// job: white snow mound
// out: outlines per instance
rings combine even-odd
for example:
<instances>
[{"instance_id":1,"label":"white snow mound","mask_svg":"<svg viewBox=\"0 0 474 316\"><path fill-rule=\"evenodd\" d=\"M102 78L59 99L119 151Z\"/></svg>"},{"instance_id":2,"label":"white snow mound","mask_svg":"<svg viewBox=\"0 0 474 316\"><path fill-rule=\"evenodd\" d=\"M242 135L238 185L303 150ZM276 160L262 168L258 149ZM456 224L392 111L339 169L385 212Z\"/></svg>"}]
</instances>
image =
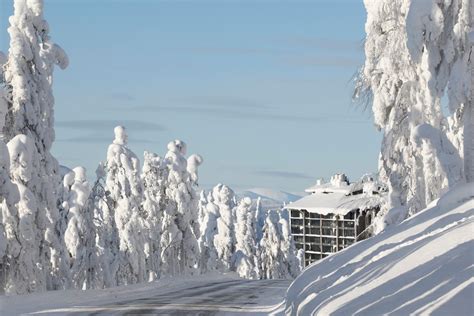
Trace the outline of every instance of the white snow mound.
<instances>
[{"instance_id":1,"label":"white snow mound","mask_svg":"<svg viewBox=\"0 0 474 316\"><path fill-rule=\"evenodd\" d=\"M284 305L280 311L290 315L405 315L413 314L448 315L472 315L474 308L474 182L451 191L429 207L398 225L390 227L378 235L355 244L308 267L289 287Z\"/></svg>"}]
</instances>

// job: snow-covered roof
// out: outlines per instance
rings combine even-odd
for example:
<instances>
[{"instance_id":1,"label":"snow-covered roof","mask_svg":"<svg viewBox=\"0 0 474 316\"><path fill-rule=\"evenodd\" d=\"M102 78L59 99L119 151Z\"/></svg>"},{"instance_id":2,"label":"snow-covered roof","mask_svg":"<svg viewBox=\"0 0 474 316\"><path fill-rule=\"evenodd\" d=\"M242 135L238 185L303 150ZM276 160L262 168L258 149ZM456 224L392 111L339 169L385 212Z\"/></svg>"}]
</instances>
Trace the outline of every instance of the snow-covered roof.
<instances>
[{"instance_id":1,"label":"snow-covered roof","mask_svg":"<svg viewBox=\"0 0 474 316\"><path fill-rule=\"evenodd\" d=\"M357 183L350 184L344 174L337 174L332 177L330 182L325 183L321 179L313 186L305 190L311 194L287 205L285 209L303 209L313 213L317 213L323 215L332 214L341 215L345 215L352 210L359 209L367 209L376 207L380 205L380 199L379 195L373 195L377 190L372 179L368 179ZM357 194L351 194L357 191L361 192Z\"/></svg>"},{"instance_id":2,"label":"snow-covered roof","mask_svg":"<svg viewBox=\"0 0 474 316\"><path fill-rule=\"evenodd\" d=\"M335 210L339 204L341 200L345 197L345 194L340 192L334 192L330 193L316 193L306 196L301 199L291 203L286 206L287 209L304 209L310 212L318 213L324 215L331 213L337 214L344 215L350 211L350 209L338 209L337 213Z\"/></svg>"},{"instance_id":3,"label":"snow-covered roof","mask_svg":"<svg viewBox=\"0 0 474 316\"><path fill-rule=\"evenodd\" d=\"M380 198L376 195L359 194L355 195L347 195L341 192L334 192L332 193L315 193L307 196L297 201L288 204L285 208L290 209L306 210L312 213L317 213L323 215L332 214L344 216L351 211L356 209L360 209L362 210L376 207L380 205Z\"/></svg>"}]
</instances>

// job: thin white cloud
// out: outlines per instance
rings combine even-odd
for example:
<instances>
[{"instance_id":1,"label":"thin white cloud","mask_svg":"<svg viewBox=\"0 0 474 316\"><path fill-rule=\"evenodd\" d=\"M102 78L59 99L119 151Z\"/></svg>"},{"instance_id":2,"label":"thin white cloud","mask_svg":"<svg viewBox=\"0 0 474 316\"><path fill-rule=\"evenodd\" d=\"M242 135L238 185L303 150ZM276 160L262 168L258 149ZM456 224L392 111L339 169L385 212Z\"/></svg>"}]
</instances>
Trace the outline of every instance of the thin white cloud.
<instances>
[{"instance_id":1,"label":"thin white cloud","mask_svg":"<svg viewBox=\"0 0 474 316\"><path fill-rule=\"evenodd\" d=\"M76 143L92 143L107 144L112 142L113 140L113 135L109 137L108 137L101 135L85 135L87 136L82 136L66 138L61 138L56 140L57 142ZM153 144L156 142L146 139L144 139L132 137L130 138L129 139L129 143L134 143L132 144L140 143L149 144Z\"/></svg>"},{"instance_id":2,"label":"thin white cloud","mask_svg":"<svg viewBox=\"0 0 474 316\"><path fill-rule=\"evenodd\" d=\"M139 131L163 131L167 128L159 124L151 122L138 120L95 120L93 119L89 120L83 119L85 120L72 120L56 121L55 126L59 128L81 130L111 130L118 125L121 125L125 127L130 130Z\"/></svg>"},{"instance_id":3,"label":"thin white cloud","mask_svg":"<svg viewBox=\"0 0 474 316\"><path fill-rule=\"evenodd\" d=\"M134 110L153 112L164 112L177 113L196 116L194 115L209 117L213 117L222 119L237 120L277 121L288 122L327 123L331 124L335 122L354 123L366 123L368 119L361 119L355 116L343 116L333 117L309 115L298 115L282 113L279 113L275 111L258 111L254 109L244 109L222 108L210 107L188 106L158 106L143 106L134 108ZM127 111L130 109L122 109Z\"/></svg>"}]
</instances>

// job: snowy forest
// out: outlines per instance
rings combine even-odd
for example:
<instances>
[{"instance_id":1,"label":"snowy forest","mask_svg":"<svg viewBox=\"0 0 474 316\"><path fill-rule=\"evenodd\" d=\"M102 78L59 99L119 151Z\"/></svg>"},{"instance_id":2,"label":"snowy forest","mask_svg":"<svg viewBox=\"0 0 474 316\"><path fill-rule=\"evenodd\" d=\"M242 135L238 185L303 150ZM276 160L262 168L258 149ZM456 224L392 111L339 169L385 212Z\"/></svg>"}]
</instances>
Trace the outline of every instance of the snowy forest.
<instances>
[{"instance_id":1,"label":"snowy forest","mask_svg":"<svg viewBox=\"0 0 474 316\"><path fill-rule=\"evenodd\" d=\"M198 168L204 160L201 156L193 154L186 158L186 144L180 140L169 141L164 157L145 151L142 166L137 155L127 147L128 138L125 127L118 126L110 133L112 142L106 152L106 161L100 163L96 171L97 178L90 182L86 177L86 171L82 166L66 171L49 152L55 139L54 122L53 72L55 65L64 70L69 64L66 52L50 39L48 23L43 19L43 2L39 0L14 0L14 14L9 20L10 47L7 55L0 52L1 80L0 97L0 292L8 294L21 294L48 290L101 288L152 281L165 276L192 275L214 271L234 271L244 278L254 279L293 278L299 273L300 264L290 237L288 219L280 212L263 210L258 201L246 197L239 199L229 187L219 184L207 193L198 187Z\"/></svg>"}]
</instances>

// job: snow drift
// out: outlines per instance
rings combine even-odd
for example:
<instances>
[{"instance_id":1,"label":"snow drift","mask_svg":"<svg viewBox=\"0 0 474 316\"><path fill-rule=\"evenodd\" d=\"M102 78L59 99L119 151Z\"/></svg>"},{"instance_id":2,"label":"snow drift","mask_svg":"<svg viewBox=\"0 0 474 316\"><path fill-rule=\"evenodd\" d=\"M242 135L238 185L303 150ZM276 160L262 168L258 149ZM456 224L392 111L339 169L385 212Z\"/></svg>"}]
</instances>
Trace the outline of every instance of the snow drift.
<instances>
[{"instance_id":1,"label":"snow drift","mask_svg":"<svg viewBox=\"0 0 474 316\"><path fill-rule=\"evenodd\" d=\"M469 183L449 192L440 199L432 203L424 210L398 225L390 226L382 233L364 241L355 244L308 267L290 286L281 312L291 315L379 315L393 314L400 315L417 314L450 315L469 315L474 309L473 263L474 259L474 183Z\"/></svg>"}]
</instances>

